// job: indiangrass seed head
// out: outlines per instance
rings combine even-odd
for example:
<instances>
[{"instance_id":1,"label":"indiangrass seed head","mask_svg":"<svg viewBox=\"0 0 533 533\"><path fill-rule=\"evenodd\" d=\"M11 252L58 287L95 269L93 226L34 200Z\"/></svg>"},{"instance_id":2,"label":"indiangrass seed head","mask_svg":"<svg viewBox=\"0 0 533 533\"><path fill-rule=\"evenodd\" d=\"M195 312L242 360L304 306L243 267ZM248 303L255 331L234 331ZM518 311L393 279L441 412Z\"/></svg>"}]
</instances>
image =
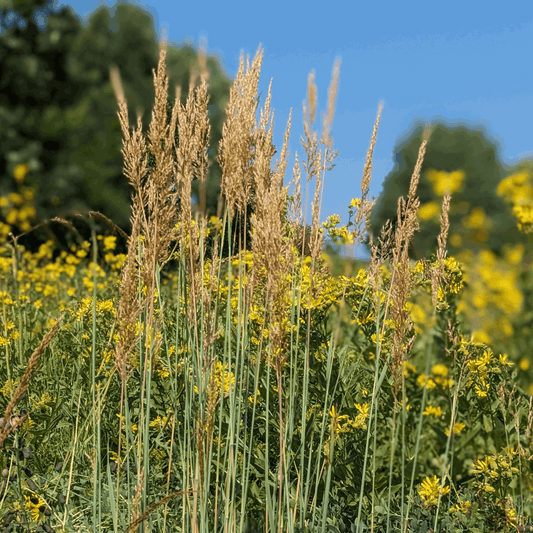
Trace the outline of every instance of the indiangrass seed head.
<instances>
[{"instance_id":1,"label":"indiangrass seed head","mask_svg":"<svg viewBox=\"0 0 533 533\"><path fill-rule=\"evenodd\" d=\"M331 134L331 129L335 112L339 81L340 71L340 59L336 59L333 69L332 79L328 91L327 115L323 115L322 134L321 143L327 147L328 151L332 151L333 141Z\"/></svg>"},{"instance_id":2,"label":"indiangrass seed head","mask_svg":"<svg viewBox=\"0 0 533 533\"><path fill-rule=\"evenodd\" d=\"M221 183L221 193L226 200L230 217L232 217L236 206L241 213L245 211L253 184L253 165L249 163L254 158L252 132L256 122L255 118L258 101L256 97L263 55L262 47L259 47L250 70L249 57L247 57L246 73L244 69L244 57L241 53L239 70L233 85L230 90L230 96L226 111L227 118L222 131L222 138L219 144L219 151L218 160L222 170Z\"/></svg>"},{"instance_id":3,"label":"indiangrass seed head","mask_svg":"<svg viewBox=\"0 0 533 533\"><path fill-rule=\"evenodd\" d=\"M301 188L301 173L297 151L295 154L295 163L293 169L293 178L292 183L294 183L294 187L293 200L290 205L288 211L288 216L290 220L294 222L298 225L301 221L303 217L302 207Z\"/></svg>"},{"instance_id":4,"label":"indiangrass seed head","mask_svg":"<svg viewBox=\"0 0 533 533\"><path fill-rule=\"evenodd\" d=\"M440 218L441 226L441 230L438 239L439 247L437 251L438 268L430 270L432 300L433 306L436 307L438 299L438 289L441 281L444 275L444 260L446 256L446 248L447 236L449 229L449 222L450 194L446 193L443 200L442 214Z\"/></svg>"},{"instance_id":5,"label":"indiangrass seed head","mask_svg":"<svg viewBox=\"0 0 533 533\"><path fill-rule=\"evenodd\" d=\"M420 147L417 162L411 180L407 203L402 196L398 199L397 224L395 235L395 243L393 251L393 259L390 288L393 304L392 313L395 326L393 334L392 371L395 381L395 390L397 391L402 374L403 362L407 359L408 347L403 344L413 324L409 314L404 308L410 293L411 285L409 258L408 252L414 233L418 228L416 216L420 203L419 199L415 196L430 131L426 129L424 133L424 138Z\"/></svg>"},{"instance_id":6,"label":"indiangrass seed head","mask_svg":"<svg viewBox=\"0 0 533 533\"><path fill-rule=\"evenodd\" d=\"M372 163L373 151L375 146L380 119L383 108L383 103L380 103L378 110L378 114L375 122L370 144L369 151L368 149L361 185L361 201L357 208L357 214L354 223L354 229L352 232L354 242L362 242L364 233L368 231L370 215L376 201L370 202L365 198L368 192L371 178L372 168ZM365 226L363 230L358 229L363 218L365 221Z\"/></svg>"},{"instance_id":7,"label":"indiangrass seed head","mask_svg":"<svg viewBox=\"0 0 533 533\"><path fill-rule=\"evenodd\" d=\"M272 148L272 126L266 133L263 129L269 123L266 119L269 113L269 106L270 98L268 98L262 115L261 128L256 138L256 158L254 168L255 179L257 186L257 194L256 209L251 218L252 226L252 249L255 258L254 265L254 280L264 266L266 272L268 292L275 291L285 278L291 263L290 259L291 243L284 242L282 237L287 233L287 221L284 214L287 203L287 197L288 187L283 187L283 178L287 164L287 150L291 123L292 109L289 117L285 133L283 147L275 170L271 175L270 166L271 160L274 154Z\"/></svg>"}]
</instances>

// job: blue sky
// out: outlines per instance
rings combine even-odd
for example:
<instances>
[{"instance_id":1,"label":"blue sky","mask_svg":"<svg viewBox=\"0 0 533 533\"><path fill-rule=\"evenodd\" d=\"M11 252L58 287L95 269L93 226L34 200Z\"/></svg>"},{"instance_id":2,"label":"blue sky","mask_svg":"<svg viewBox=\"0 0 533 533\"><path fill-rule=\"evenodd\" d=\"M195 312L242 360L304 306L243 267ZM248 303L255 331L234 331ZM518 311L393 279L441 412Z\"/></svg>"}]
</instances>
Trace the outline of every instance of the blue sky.
<instances>
[{"instance_id":1,"label":"blue sky","mask_svg":"<svg viewBox=\"0 0 533 533\"><path fill-rule=\"evenodd\" d=\"M461 123L471 127L485 127L490 137L499 143L501 160L508 165L533 155L533 71L531 67L533 24L533 1L502 2L470 0L439 2L405 1L369 2L349 1L307 2L271 0L267 3L236 1L179 2L175 0L152 0L134 4L152 14L156 35L161 36L163 27L167 27L170 44L177 45L187 42L196 46L200 38L206 38L208 54L217 56L231 79L237 75L241 50L252 60L260 43L265 48L259 90L262 94L261 108L272 77L272 107L275 113L274 144L280 150L289 113L293 107L289 164L285 178L286 185L292 178L292 167L296 149L301 161L304 153L299 137L303 135L302 108L309 72L314 69L318 93L319 113L326 110L327 92L335 59L341 58L340 86L332 132L335 150L340 150L335 169L326 174L320 221L334 213L341 215L343 224L348 220L348 204L351 198L360 196L361 176L379 103L383 101L384 106L374 154L370 197L379 197L384 179L393 167L393 149L397 139L406 133L415 120L445 119L452 124ZM57 5L70 5L84 23L99 6L113 7L116 3L92 0L57 1ZM361 248L344 251L348 256L365 257Z\"/></svg>"}]
</instances>

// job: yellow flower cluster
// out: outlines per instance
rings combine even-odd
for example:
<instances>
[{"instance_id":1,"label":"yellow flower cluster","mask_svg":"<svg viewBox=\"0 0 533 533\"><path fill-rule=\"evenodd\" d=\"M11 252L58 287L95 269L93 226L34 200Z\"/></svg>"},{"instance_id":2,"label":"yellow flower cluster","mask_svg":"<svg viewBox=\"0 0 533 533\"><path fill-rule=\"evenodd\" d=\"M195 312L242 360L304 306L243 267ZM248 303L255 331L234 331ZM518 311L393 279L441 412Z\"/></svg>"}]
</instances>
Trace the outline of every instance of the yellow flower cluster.
<instances>
[{"instance_id":1,"label":"yellow flower cluster","mask_svg":"<svg viewBox=\"0 0 533 533\"><path fill-rule=\"evenodd\" d=\"M418 492L426 506L432 506L437 504L440 497L444 496L450 492L450 487L446 486L442 486L436 475L432 477L426 477L422 483Z\"/></svg>"},{"instance_id":2,"label":"yellow flower cluster","mask_svg":"<svg viewBox=\"0 0 533 533\"><path fill-rule=\"evenodd\" d=\"M466 426L464 423L460 422L456 422L453 426L452 430L452 434L455 435L459 434ZM449 436L450 432L448 427L445 431L446 436Z\"/></svg>"},{"instance_id":3,"label":"yellow flower cluster","mask_svg":"<svg viewBox=\"0 0 533 533\"><path fill-rule=\"evenodd\" d=\"M501 374L501 366L511 366L515 364L507 360L507 354L501 354L497 360L489 348L488 348L484 350L482 355L469 361L467 365L470 374L465 385L468 387L473 385L476 395L481 398L486 398L491 387L490 380L490 375L495 374Z\"/></svg>"},{"instance_id":4,"label":"yellow flower cluster","mask_svg":"<svg viewBox=\"0 0 533 533\"><path fill-rule=\"evenodd\" d=\"M463 270L464 266L452 256L450 256L444 259L444 278L442 284L438 288L437 298L439 303L437 309L444 309L448 307L448 303L445 300L448 294L456 295L460 293L465 286L465 282ZM415 287L423 287L427 293L431 293L431 271L440 267L440 263L435 259L432 264L427 260L419 260L411 271L411 278L412 282ZM419 306L416 310L414 305L410 304L407 309L415 312L424 314L422 309Z\"/></svg>"},{"instance_id":5,"label":"yellow flower cluster","mask_svg":"<svg viewBox=\"0 0 533 533\"><path fill-rule=\"evenodd\" d=\"M336 435L344 432L348 432L354 429L367 429L366 421L369 416L369 403L360 404L356 403L354 405L358 412L355 418L351 420L348 415L339 415L335 406L333 406L329 412L332 419L332 423L334 426L334 431Z\"/></svg>"},{"instance_id":6,"label":"yellow flower cluster","mask_svg":"<svg viewBox=\"0 0 533 533\"><path fill-rule=\"evenodd\" d=\"M339 242L345 245L350 245L354 242L354 238L353 234L349 233L347 227L343 226L339 228L336 227L340 222L340 215L335 214L327 217L327 221L321 225L328 231L328 236L335 242Z\"/></svg>"},{"instance_id":7,"label":"yellow flower cluster","mask_svg":"<svg viewBox=\"0 0 533 533\"><path fill-rule=\"evenodd\" d=\"M327 230L329 236L335 243L339 244L350 245L354 243L355 238L354 231L349 232L348 228L357 225L351 220L355 212L355 208L360 209L361 199L357 198L353 198L349 204L349 220L347 224L340 227L336 227L340 224L341 218L338 214L334 214L327 217L326 222L322 223L323 228Z\"/></svg>"},{"instance_id":8,"label":"yellow flower cluster","mask_svg":"<svg viewBox=\"0 0 533 533\"><path fill-rule=\"evenodd\" d=\"M533 188L531 185L531 173L527 170L522 170L502 180L498 186L497 190L497 194L503 197L509 202L513 204L513 213L518 221L517 225L520 231L525 233L529 233L533 231Z\"/></svg>"},{"instance_id":9,"label":"yellow flower cluster","mask_svg":"<svg viewBox=\"0 0 533 533\"><path fill-rule=\"evenodd\" d=\"M438 220L437 216L440 212L440 207L436 202L432 201L421 206L417 214L419 219L423 221L427 221L433 219Z\"/></svg>"},{"instance_id":10,"label":"yellow flower cluster","mask_svg":"<svg viewBox=\"0 0 533 533\"><path fill-rule=\"evenodd\" d=\"M11 230L11 227L16 225L22 231L29 231L32 225L31 223L36 217L37 212L35 206L32 201L35 195L35 187L21 187L19 192L12 192L6 197L0 197L0 209L7 224L0 223L0 228L1 242L5 242L8 235ZM14 168L13 175L18 186L24 182L26 176L30 169L28 165L24 164L19 164Z\"/></svg>"},{"instance_id":11,"label":"yellow flower cluster","mask_svg":"<svg viewBox=\"0 0 533 533\"><path fill-rule=\"evenodd\" d=\"M499 481L511 482L512 478L520 472L513 464L514 459L518 452L513 445L502 450L502 453L496 453L488 456L473 463L471 472L477 476L481 476L482 480L474 482L474 486L486 493L491 493L495 491L493 484Z\"/></svg>"},{"instance_id":12,"label":"yellow flower cluster","mask_svg":"<svg viewBox=\"0 0 533 533\"><path fill-rule=\"evenodd\" d=\"M367 424L366 422L369 417L369 411L370 407L368 403L361 404L355 403L354 405L358 413L353 420L347 415L340 415L338 410L335 405L330 409L329 414L331 418L330 424L330 428L333 432L336 443L338 438L342 434L352 432L357 429L367 430ZM329 433L323 447L324 454L328 459L330 455L330 449L331 441ZM319 405L315 405L307 414L307 419L309 419L310 415L315 407L320 407Z\"/></svg>"},{"instance_id":13,"label":"yellow flower cluster","mask_svg":"<svg viewBox=\"0 0 533 533\"><path fill-rule=\"evenodd\" d=\"M472 507L472 504L470 500L459 500L454 506L450 507L450 513L454 514L458 512L462 513L462 514L466 515Z\"/></svg>"},{"instance_id":14,"label":"yellow flower cluster","mask_svg":"<svg viewBox=\"0 0 533 533\"><path fill-rule=\"evenodd\" d=\"M442 408L439 406L435 407L431 405L428 405L425 410L424 409L423 415L428 416L434 416L438 418L442 416L443 412Z\"/></svg>"},{"instance_id":15,"label":"yellow flower cluster","mask_svg":"<svg viewBox=\"0 0 533 533\"><path fill-rule=\"evenodd\" d=\"M465 175L464 171L460 170L449 173L445 171L438 171L434 169L428 169L425 174L426 178L432 183L435 193L439 196L443 196L448 191L451 195L457 191L462 189L464 182Z\"/></svg>"},{"instance_id":16,"label":"yellow flower cluster","mask_svg":"<svg viewBox=\"0 0 533 533\"><path fill-rule=\"evenodd\" d=\"M517 205L513 207L513 213L518 221L518 229L525 233L529 233L533 232L533 205Z\"/></svg>"},{"instance_id":17,"label":"yellow flower cluster","mask_svg":"<svg viewBox=\"0 0 533 533\"><path fill-rule=\"evenodd\" d=\"M229 364L223 364L219 361L216 361L214 371L211 377L214 388L216 392L215 396L219 398L222 390L225 396L229 394L233 390L235 382L235 374L227 369ZM194 389L195 393L199 393L198 385L194 385Z\"/></svg>"},{"instance_id":18,"label":"yellow flower cluster","mask_svg":"<svg viewBox=\"0 0 533 533\"><path fill-rule=\"evenodd\" d=\"M427 376L421 373L417 379L417 381L421 388L427 387L428 390L435 388L439 385L441 386L443 390L447 389L452 387L454 383L454 379L448 379L448 369L445 365L441 364L437 364L433 366L431 375Z\"/></svg>"}]
</instances>

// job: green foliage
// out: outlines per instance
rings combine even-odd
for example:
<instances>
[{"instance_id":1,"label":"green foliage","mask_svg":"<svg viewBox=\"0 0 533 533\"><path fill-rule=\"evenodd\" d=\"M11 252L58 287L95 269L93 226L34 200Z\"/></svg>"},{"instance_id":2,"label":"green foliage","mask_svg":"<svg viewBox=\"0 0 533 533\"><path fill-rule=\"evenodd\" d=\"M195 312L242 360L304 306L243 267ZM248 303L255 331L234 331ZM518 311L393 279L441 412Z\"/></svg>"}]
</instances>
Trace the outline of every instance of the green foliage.
<instances>
[{"instance_id":1,"label":"green foliage","mask_svg":"<svg viewBox=\"0 0 533 533\"><path fill-rule=\"evenodd\" d=\"M518 446L531 447L524 433L529 414L528 401L515 383L516 370L484 344L468 341L456 319L458 296L462 282L462 267L447 259L443 286L450 289L441 295L434 325L416 337L408 363L403 365L404 391L397 392L390 370L394 321L385 319L381 349L377 350L375 334L381 323L384 301L376 319L373 315L373 291L366 271L349 278L332 279L326 270L297 262L287 285L297 291L297 297L289 300L287 310L296 329L287 339L288 361L278 377L267 357L269 346L259 347L265 302L261 287L255 293L242 332L237 328L244 311L235 302L243 289L243 277L229 281L220 278L208 320L217 331L208 352L211 366L195 348L186 295L192 289L182 269L161 289L162 351L154 357L151 373L144 373L144 334L131 355L132 371L125 390L124 421L120 432L121 381L114 369L114 354L108 343L115 329L116 273L97 272L98 293L93 324L91 273L82 262L73 280L63 273L55 294L42 308L31 304L41 295L34 286L27 295L31 302L12 307L9 339L2 340L3 363L0 367L1 401L4 407L19 376L50 315L57 316L62 302L68 307L66 321L45 353L27 394L18 405L19 414L29 413L32 420L7 440L0 457L0 468L11 470L5 505L15 510L14 520L22 522L20 502L33 523L54 521L66 509L67 530L91 527L90 507L95 489L102 504L97 520L109 530L116 521L121 532L127 526L140 465L149 465L145 493L148 504L165 497L168 485L176 490L189 487L207 431L199 431L213 413L212 446L205 451L208 484L205 521L213 527L215 502L219 510L217 527L224 525L226 501L236 508L237 525L244 504L244 531L265 531L265 501L276 501L279 460L283 456L289 509L298 508L294 532L320 533L323 515L328 532L368 531L372 521L375 531L401 531L408 515L408 532L431 531L437 521L440 531L512 531L510 495L518 512L529 512L527 480L532 478L531 466L518 454ZM414 286L428 291L429 268L437 265L434 257L410 270ZM167 508L167 528L178 531L181 523L184 501L178 498ZM34 261L27 258L19 265L22 287ZM8 269L1 278L2 286L14 293L14 281ZM349 311L339 335L336 331L338 312L342 306ZM143 427L149 448L131 446ZM312 301L306 291L312 281L322 289ZM436 491L445 470L445 491L439 505ZM164 520L162 507L151 515L152 527ZM65 294L69 286L87 287L77 297ZM119 474L119 510L111 508ZM391 290L390 279L384 271L382 291L385 296ZM98 418L94 418L93 389L102 408ZM447 435L453 414L456 423L451 439ZM47 268L42 278L46 287L53 269ZM232 491L228 501L217 487ZM117 465L119 439L123 464ZM40 507L54 511L49 520ZM381 382L375 379L382 371L388 375ZM97 469L97 487L93 482L93 467ZM360 515L364 529L354 525ZM207 266L204 289L210 284ZM274 325L264 324L270 334ZM99 453L93 456L97 440Z\"/></svg>"},{"instance_id":2,"label":"green foliage","mask_svg":"<svg viewBox=\"0 0 533 533\"><path fill-rule=\"evenodd\" d=\"M453 256L461 249L467 248L476 251L484 247L500 254L504 244L520 242L523 238L518 231L509 210L503 201L496 193L496 187L509 170L499 162L498 145L493 141L488 139L485 131L462 126L450 126L441 120L433 125L423 162L420 179L416 193L420 200L421 210L428 205L434 206L434 211L420 221L420 231L416 233L409 251L411 259L420 259L436 252L440 225L439 216L441 212L444 185L445 173L463 172L465 176L452 187L448 251ZM376 243L385 222L390 219L394 224L397 219L398 198L402 196L406 199L422 141L423 123L417 122L398 142L393 151L395 155L395 166L385 179L382 192L370 217L370 230ZM451 234L459 235L460 239L450 239ZM468 219L471 215L477 216L476 220ZM369 252L369 237L365 244Z\"/></svg>"},{"instance_id":3,"label":"green foliage","mask_svg":"<svg viewBox=\"0 0 533 533\"><path fill-rule=\"evenodd\" d=\"M0 81L0 113L2 124L0 135L0 174L3 178L1 186L3 194L9 190L9 177L17 164L26 164L37 174L32 179L40 185L42 197L44 190L49 194L57 188L51 185L52 167L59 166L54 174L60 174L58 193L73 193L80 184L76 170L67 164L65 158L58 160L58 155L65 142L65 134L61 135L57 121L61 108L67 109L75 103L79 89L69 72L68 57L79 30L79 23L69 9L49 16L47 22L47 31L41 32L30 17L36 6L43 6L45 1L38 2L27 2L20 6L21 14L28 19L28 26L22 30L17 27L4 30L0 35L0 63L2 70L2 77ZM46 207L44 197L41 203Z\"/></svg>"}]
</instances>

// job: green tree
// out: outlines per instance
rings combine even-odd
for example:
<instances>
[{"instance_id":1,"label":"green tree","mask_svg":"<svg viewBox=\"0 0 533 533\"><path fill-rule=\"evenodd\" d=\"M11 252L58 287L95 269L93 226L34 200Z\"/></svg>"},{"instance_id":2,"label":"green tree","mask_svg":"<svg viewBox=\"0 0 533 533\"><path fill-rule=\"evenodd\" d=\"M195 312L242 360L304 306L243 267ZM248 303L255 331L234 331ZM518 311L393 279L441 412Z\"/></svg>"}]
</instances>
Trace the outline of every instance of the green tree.
<instances>
[{"instance_id":1,"label":"green tree","mask_svg":"<svg viewBox=\"0 0 533 533\"><path fill-rule=\"evenodd\" d=\"M499 161L499 145L490 139L484 130L462 126L451 126L441 120L434 122L423 162L417 194L421 202L418 216L420 231L416 232L409 253L411 259L429 258L438 248L437 237L440 232L440 217L444 193L449 186L451 193L451 200L449 216L448 250L451 256L464 247L475 251L487 247L500 256L503 245L524 241L508 208L496 192L498 184L510 170ZM369 233L373 234L375 244L384 224L390 219L394 226L397 222L398 197L402 196L406 199L422 139L424 125L417 121L395 146L394 150L396 165L385 179L382 191L371 215ZM369 236L364 244L370 253Z\"/></svg>"},{"instance_id":2,"label":"green tree","mask_svg":"<svg viewBox=\"0 0 533 533\"><path fill-rule=\"evenodd\" d=\"M5 194L13 189L14 183L12 178L15 166L26 163L31 172L30 179L41 191L42 201L42 190L54 194L54 187L50 187L50 175L59 174L65 183L76 183L77 176L73 167L58 158L64 141L56 136L43 134L47 127L45 115L46 110L53 110L60 104L64 109L73 105L81 88L70 76L68 70L68 55L79 30L79 23L69 10L55 10L51 8L51 2L43 0L16 2L17 13L11 9L1 11L2 19L0 38L0 158L0 193ZM43 208L39 206L38 214L44 214ZM8 8L14 8L6 2Z\"/></svg>"},{"instance_id":3,"label":"green tree","mask_svg":"<svg viewBox=\"0 0 533 533\"><path fill-rule=\"evenodd\" d=\"M159 52L151 15L126 3L118 4L112 11L103 6L93 14L86 26L82 26L70 7L53 9L51 0L28 0L17 3L0 35L0 68L2 72L0 104L0 195L7 195L16 185L13 179L15 167L24 164L30 169L25 182L36 189L35 204L39 221L61 216L69 220L84 240L90 238L90 229L85 221L68 215L77 212L99 211L118 225L127 235L131 233L131 197L134 192L123 174L122 133L117 114L118 106L109 75L111 65L118 67L124 92L128 103L130 127L136 127L137 111L142 113L143 131L147 134L151 115L144 111L152 109L155 95L152 70L157 68ZM209 169L206 185L206 215L215 215L219 204L221 171L217 158L231 82L217 58L208 56L210 131ZM166 63L169 78L168 121L175 96L174 87L180 86L182 104L187 100L191 71L197 68L198 54L190 45L179 48L168 45ZM75 233L54 222L48 228L34 230L18 241L31 250L53 234L64 247L77 239ZM236 214L233 223L232 254L246 233L248 248L250 244L250 217L254 210L254 199L250 198L245 224L244 215ZM192 199L197 202L200 197L199 183L195 180L192 184ZM117 241L117 252L126 252L126 241L120 237ZM96 220L97 232L109 232L104 222ZM221 255L230 253L226 240ZM148 153L149 168L154 163Z\"/></svg>"},{"instance_id":4,"label":"green tree","mask_svg":"<svg viewBox=\"0 0 533 533\"><path fill-rule=\"evenodd\" d=\"M151 116L143 111L152 108L155 96L152 70L158 66L159 50L150 15L131 5L119 3L112 18L109 10L103 7L93 14L86 27L82 27L70 8L54 11L50 9L51 2L35 1L17 4L18 16L26 19L26 28L10 25L0 35L1 94L0 102L0 172L3 177L0 193L5 194L13 190L13 172L18 164L27 164L30 169L26 182L37 187L36 202L38 219L44 220L74 212L100 211L126 232L130 234L130 201L133 190L123 175L122 134L117 114L118 106L109 78L109 70L112 65L118 66L129 109L130 127L136 126L136 111L142 111L143 131L147 132ZM215 214L219 195L220 169L216 161L217 149L225 116L224 111L231 83L216 58L208 57L211 132L210 169L207 182L206 196L208 213ZM167 71L169 75L170 100L175 99L174 86L181 86L182 103L187 99L190 68L197 59L197 53L189 46L179 49L170 45L167 52ZM89 229L86 223L70 218L83 237L87 238ZM35 9L46 19L46 29L38 28L35 22ZM198 184L193 183L193 196L199 197ZM25 240L31 244L36 239L35 232ZM108 230L102 222L96 222L100 231ZM65 231L57 224L53 232L60 234ZM38 239L46 237L41 232ZM119 249L126 243L119 242ZM70 239L74 236L67 230Z\"/></svg>"}]
</instances>

